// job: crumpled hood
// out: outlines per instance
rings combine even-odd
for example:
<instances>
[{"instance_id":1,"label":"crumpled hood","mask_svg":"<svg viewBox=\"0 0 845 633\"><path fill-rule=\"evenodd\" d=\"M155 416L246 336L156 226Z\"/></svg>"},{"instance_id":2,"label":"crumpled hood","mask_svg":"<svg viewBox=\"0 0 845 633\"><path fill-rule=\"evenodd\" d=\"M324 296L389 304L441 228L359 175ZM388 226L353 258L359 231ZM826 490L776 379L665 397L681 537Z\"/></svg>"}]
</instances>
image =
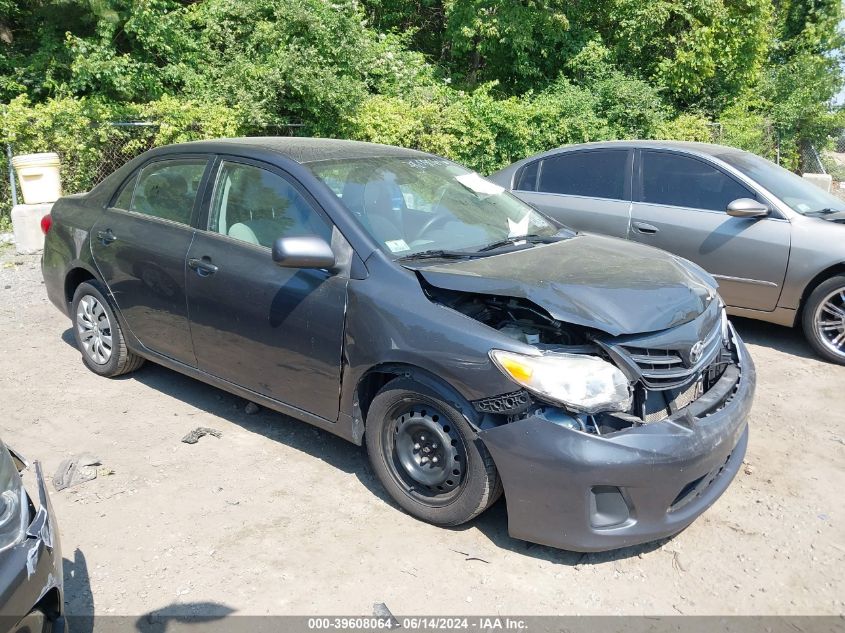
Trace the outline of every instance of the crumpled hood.
<instances>
[{"instance_id":1,"label":"crumpled hood","mask_svg":"<svg viewBox=\"0 0 845 633\"><path fill-rule=\"evenodd\" d=\"M580 234L575 237L557 242L493 256L427 266L423 260L410 265L432 286L450 290L527 299L541 307L557 320L601 330L613 336L657 331L689 322L698 317L717 296L715 280L696 265L661 250L614 238Z\"/></svg>"}]
</instances>

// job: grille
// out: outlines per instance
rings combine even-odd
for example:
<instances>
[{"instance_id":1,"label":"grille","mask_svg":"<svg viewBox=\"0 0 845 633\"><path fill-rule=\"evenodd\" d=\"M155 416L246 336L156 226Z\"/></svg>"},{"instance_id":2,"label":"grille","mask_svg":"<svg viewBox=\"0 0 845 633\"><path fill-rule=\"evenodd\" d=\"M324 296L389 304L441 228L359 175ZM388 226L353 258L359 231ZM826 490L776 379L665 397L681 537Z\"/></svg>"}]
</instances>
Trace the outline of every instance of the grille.
<instances>
[{"instance_id":1,"label":"grille","mask_svg":"<svg viewBox=\"0 0 845 633\"><path fill-rule=\"evenodd\" d=\"M702 343L702 348L698 360L688 365L683 359L679 350L650 349L624 346L620 346L641 371L642 380L646 387L652 390L672 389L685 385L703 369L711 364L722 348L721 331L721 325L718 325Z\"/></svg>"},{"instance_id":2,"label":"grille","mask_svg":"<svg viewBox=\"0 0 845 633\"><path fill-rule=\"evenodd\" d=\"M641 416L644 422L649 423L656 422L666 418L674 412L688 405L700 396L703 390L701 381L696 381L683 388L647 392L643 406Z\"/></svg>"}]
</instances>

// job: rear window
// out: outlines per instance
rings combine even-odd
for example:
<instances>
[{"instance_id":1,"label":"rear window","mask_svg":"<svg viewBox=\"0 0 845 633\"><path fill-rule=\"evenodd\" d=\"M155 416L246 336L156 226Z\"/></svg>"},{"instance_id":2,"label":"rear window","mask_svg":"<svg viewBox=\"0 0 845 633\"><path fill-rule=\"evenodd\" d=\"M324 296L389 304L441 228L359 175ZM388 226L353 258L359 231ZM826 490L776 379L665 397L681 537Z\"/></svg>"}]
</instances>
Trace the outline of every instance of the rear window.
<instances>
[{"instance_id":1,"label":"rear window","mask_svg":"<svg viewBox=\"0 0 845 633\"><path fill-rule=\"evenodd\" d=\"M537 191L549 193L611 199L625 199L626 167L628 163L628 150L592 150L594 151L570 152L544 159L540 168Z\"/></svg>"}]
</instances>

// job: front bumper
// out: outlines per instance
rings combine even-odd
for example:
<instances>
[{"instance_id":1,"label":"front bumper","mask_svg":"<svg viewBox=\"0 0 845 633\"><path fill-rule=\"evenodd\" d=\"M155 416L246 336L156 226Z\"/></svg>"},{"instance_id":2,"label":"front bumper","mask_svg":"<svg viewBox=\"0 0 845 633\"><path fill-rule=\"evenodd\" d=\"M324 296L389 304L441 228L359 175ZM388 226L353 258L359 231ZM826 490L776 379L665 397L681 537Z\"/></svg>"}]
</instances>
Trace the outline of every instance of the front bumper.
<instances>
[{"instance_id":1,"label":"front bumper","mask_svg":"<svg viewBox=\"0 0 845 633\"><path fill-rule=\"evenodd\" d=\"M680 532L709 507L726 490L741 465L748 443L748 419L757 379L753 363L738 336L739 365L729 367L722 379L707 394L663 421L600 436L569 429L534 416L482 431L478 434L493 457L504 486L509 520L509 533L515 538L574 551L603 551L652 541Z\"/></svg>"},{"instance_id":2,"label":"front bumper","mask_svg":"<svg viewBox=\"0 0 845 633\"><path fill-rule=\"evenodd\" d=\"M31 506L26 509L33 517L21 542L0 553L0 631L16 630L19 623L35 608L42 609L52 626L51 631L61 633L65 631L62 557L57 526L40 465L36 462L21 473Z\"/></svg>"}]
</instances>

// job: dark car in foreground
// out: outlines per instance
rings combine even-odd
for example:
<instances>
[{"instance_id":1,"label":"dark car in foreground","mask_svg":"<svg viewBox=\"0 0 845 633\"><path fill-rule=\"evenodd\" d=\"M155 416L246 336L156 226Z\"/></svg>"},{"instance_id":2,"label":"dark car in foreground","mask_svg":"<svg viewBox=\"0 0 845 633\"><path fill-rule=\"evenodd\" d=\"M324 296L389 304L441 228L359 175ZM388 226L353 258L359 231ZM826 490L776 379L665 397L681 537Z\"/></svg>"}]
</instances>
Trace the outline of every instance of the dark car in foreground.
<instances>
[{"instance_id":1,"label":"dark car in foreground","mask_svg":"<svg viewBox=\"0 0 845 633\"><path fill-rule=\"evenodd\" d=\"M845 365L845 201L763 158L734 148L710 144L664 141L621 141L568 146L523 159L489 177L525 201L573 229L624 238L670 251L702 266L719 281L719 290L730 314L763 320L790 327L800 324L810 345L826 360Z\"/></svg>"},{"instance_id":2,"label":"dark car in foreground","mask_svg":"<svg viewBox=\"0 0 845 633\"><path fill-rule=\"evenodd\" d=\"M11 633L59 633L66 630L63 603L63 582L62 559L57 527L39 462L31 464L0 441L0 631Z\"/></svg>"},{"instance_id":3,"label":"dark car in foreground","mask_svg":"<svg viewBox=\"0 0 845 633\"><path fill-rule=\"evenodd\" d=\"M569 231L471 171L434 155L393 147L328 139L255 138L198 142L153 149L116 171L89 193L61 198L45 221L47 232L42 268L48 296L69 318L85 365L103 377L136 370L146 358L366 446L373 469L392 498L411 515L439 525L458 525L482 513L504 490L513 537L575 550L604 550L652 540L682 530L719 497L737 472L746 448L755 374L751 359L727 319L712 278L695 265L657 249Z\"/></svg>"}]
</instances>

